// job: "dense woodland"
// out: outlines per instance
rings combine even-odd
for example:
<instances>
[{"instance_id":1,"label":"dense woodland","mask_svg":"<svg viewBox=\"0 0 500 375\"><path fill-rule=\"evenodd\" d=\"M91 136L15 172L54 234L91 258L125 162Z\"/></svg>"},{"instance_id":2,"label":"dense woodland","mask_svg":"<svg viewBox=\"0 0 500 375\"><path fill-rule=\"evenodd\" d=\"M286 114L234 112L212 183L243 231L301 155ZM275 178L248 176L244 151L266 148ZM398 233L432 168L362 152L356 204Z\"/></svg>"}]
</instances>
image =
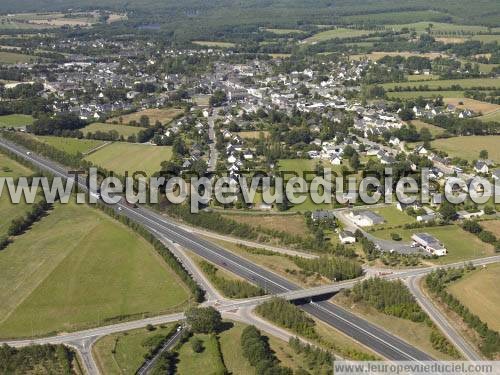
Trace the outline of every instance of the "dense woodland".
<instances>
[{"instance_id":1,"label":"dense woodland","mask_svg":"<svg viewBox=\"0 0 500 375\"><path fill-rule=\"evenodd\" d=\"M281 326L291 330L305 337L313 339L318 338L318 335L315 329L315 324L314 320L307 316L306 313L301 310L296 306L283 299L278 298L274 298L265 302L256 308L257 313L261 315L265 318L274 322Z\"/></svg>"},{"instance_id":2,"label":"dense woodland","mask_svg":"<svg viewBox=\"0 0 500 375\"><path fill-rule=\"evenodd\" d=\"M75 356L71 350L62 345L56 345L30 346L17 349L4 345L0 347L0 374L26 374L30 373L37 374L75 374L77 373L73 367L73 363Z\"/></svg>"}]
</instances>

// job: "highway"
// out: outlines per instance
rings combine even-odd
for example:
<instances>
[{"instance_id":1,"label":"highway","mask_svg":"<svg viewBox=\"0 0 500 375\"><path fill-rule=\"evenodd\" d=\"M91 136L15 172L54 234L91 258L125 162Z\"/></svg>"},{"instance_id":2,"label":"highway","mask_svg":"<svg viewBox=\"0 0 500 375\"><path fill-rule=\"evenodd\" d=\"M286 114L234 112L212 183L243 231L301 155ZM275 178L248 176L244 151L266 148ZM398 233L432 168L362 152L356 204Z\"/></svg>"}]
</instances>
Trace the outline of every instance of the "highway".
<instances>
[{"instance_id":1,"label":"highway","mask_svg":"<svg viewBox=\"0 0 500 375\"><path fill-rule=\"evenodd\" d=\"M118 203L115 208L121 207L120 213L141 224L161 240L165 242L203 288L208 291L207 296L212 305L222 312L229 313L239 309L246 309L261 303L271 297L267 296L240 301L223 301L219 293L215 291L201 273L197 272L192 262L179 248L185 248L210 261L262 287L269 293L291 300L327 294L352 286L356 281L348 281L305 290L276 274L201 238L168 218L144 208L132 208ZM308 303L301 306L303 310L336 328L387 359L396 360L431 360L431 357L384 330L349 312L326 301ZM35 343L66 343L78 349L85 362L93 362L90 347L96 338L109 334L143 327L149 324L155 325L180 320L184 317L182 313L107 326L47 338L35 339ZM33 154L27 155L25 149L0 139L1 146L58 176L68 177L65 169L57 164ZM437 267L429 267L402 271L382 276L388 279L403 279L427 274ZM500 256L474 260L475 265L487 264L500 261ZM8 341L9 345L20 346L29 345L33 340ZM451 336L444 325L439 325L449 338ZM463 265L462 261L445 267L454 267ZM86 367L92 369L94 364L90 363ZM82 191L87 189L81 184Z\"/></svg>"},{"instance_id":2,"label":"highway","mask_svg":"<svg viewBox=\"0 0 500 375\"><path fill-rule=\"evenodd\" d=\"M277 294L299 290L299 286L220 247L180 228L175 222L147 209L141 208L132 209L121 203L115 205L116 209L121 208L120 213L141 224L155 234L166 238L179 245L251 282L258 285L271 294ZM317 302L301 306L305 311L331 325L347 335L355 339L375 352L386 358L393 360L431 360L430 356L416 348L411 346L395 336L343 309L328 302ZM27 150L20 146L1 139L0 146L30 161L42 169L47 170L57 176L65 178L69 177L65 169L52 161L46 159L32 153L28 155ZM86 189L83 183L79 181L80 187Z\"/></svg>"}]
</instances>

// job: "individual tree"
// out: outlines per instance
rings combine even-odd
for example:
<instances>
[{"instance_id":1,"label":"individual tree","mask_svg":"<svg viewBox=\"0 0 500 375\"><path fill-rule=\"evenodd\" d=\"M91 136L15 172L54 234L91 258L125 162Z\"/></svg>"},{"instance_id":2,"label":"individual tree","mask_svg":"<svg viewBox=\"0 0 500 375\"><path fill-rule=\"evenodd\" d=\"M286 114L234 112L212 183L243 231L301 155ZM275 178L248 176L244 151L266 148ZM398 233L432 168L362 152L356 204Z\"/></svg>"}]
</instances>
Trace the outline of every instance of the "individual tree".
<instances>
[{"instance_id":1,"label":"individual tree","mask_svg":"<svg viewBox=\"0 0 500 375\"><path fill-rule=\"evenodd\" d=\"M489 155L488 151L484 149L480 151L479 156L480 159L484 160L488 159Z\"/></svg>"},{"instance_id":2,"label":"individual tree","mask_svg":"<svg viewBox=\"0 0 500 375\"><path fill-rule=\"evenodd\" d=\"M148 116L146 115L142 115L140 118L139 123L141 127L149 127L150 125L150 120Z\"/></svg>"},{"instance_id":3,"label":"individual tree","mask_svg":"<svg viewBox=\"0 0 500 375\"><path fill-rule=\"evenodd\" d=\"M439 212L441 215L442 219L446 222L448 222L454 220L456 216L457 211L455 205L445 200L441 205Z\"/></svg>"},{"instance_id":4,"label":"individual tree","mask_svg":"<svg viewBox=\"0 0 500 375\"><path fill-rule=\"evenodd\" d=\"M430 131L427 127L423 127L420 131L420 138L423 142L424 147L428 149L432 147L431 146L430 141L432 140L432 136Z\"/></svg>"},{"instance_id":5,"label":"individual tree","mask_svg":"<svg viewBox=\"0 0 500 375\"><path fill-rule=\"evenodd\" d=\"M192 331L196 333L215 333L219 331L222 325L222 321L221 314L217 310L212 307L208 307L204 308L193 308L189 309L186 313L186 320L187 324L191 327Z\"/></svg>"},{"instance_id":6,"label":"individual tree","mask_svg":"<svg viewBox=\"0 0 500 375\"><path fill-rule=\"evenodd\" d=\"M191 346L194 352L197 353L201 353L204 349L202 340L196 337L191 340Z\"/></svg>"}]
</instances>

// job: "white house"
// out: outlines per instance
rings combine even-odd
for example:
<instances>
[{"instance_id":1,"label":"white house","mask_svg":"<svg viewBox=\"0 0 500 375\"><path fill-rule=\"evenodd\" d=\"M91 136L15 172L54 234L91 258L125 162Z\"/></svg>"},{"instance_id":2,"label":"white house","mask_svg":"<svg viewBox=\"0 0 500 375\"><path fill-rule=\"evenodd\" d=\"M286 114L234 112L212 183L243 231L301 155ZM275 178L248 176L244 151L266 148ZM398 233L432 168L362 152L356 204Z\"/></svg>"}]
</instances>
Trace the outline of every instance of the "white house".
<instances>
[{"instance_id":1,"label":"white house","mask_svg":"<svg viewBox=\"0 0 500 375\"><path fill-rule=\"evenodd\" d=\"M352 232L348 231L340 231L339 234L339 238L341 243L344 244L352 244L356 242L356 240L355 236Z\"/></svg>"},{"instance_id":2,"label":"white house","mask_svg":"<svg viewBox=\"0 0 500 375\"><path fill-rule=\"evenodd\" d=\"M380 216L370 211L359 211L357 212L351 211L350 215L355 224L362 227L366 227L384 223L384 219Z\"/></svg>"},{"instance_id":3,"label":"white house","mask_svg":"<svg viewBox=\"0 0 500 375\"><path fill-rule=\"evenodd\" d=\"M443 256L447 254L447 250L442 243L439 242L439 240L427 233L416 233L411 237L414 242L414 246L419 246L428 252L433 255L439 256Z\"/></svg>"},{"instance_id":4,"label":"white house","mask_svg":"<svg viewBox=\"0 0 500 375\"><path fill-rule=\"evenodd\" d=\"M479 161L475 164L474 169L477 173L481 173L485 174L489 172L489 168L487 164L486 163L482 161Z\"/></svg>"}]
</instances>

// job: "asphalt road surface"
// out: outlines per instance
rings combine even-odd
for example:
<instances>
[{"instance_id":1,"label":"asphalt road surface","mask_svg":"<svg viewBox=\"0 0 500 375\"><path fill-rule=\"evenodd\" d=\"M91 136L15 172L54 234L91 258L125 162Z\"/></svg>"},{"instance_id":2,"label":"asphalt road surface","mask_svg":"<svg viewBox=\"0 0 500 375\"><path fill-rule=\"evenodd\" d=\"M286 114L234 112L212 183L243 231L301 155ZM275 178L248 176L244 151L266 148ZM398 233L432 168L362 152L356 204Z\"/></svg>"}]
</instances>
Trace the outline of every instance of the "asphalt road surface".
<instances>
[{"instance_id":1,"label":"asphalt road surface","mask_svg":"<svg viewBox=\"0 0 500 375\"><path fill-rule=\"evenodd\" d=\"M141 224L159 237L165 237L215 264L232 272L262 287L269 293L275 294L301 289L297 285L238 256L222 248L180 228L175 222L144 208L133 209L120 203L115 205L115 209L121 208L120 213ZM300 307L305 311L336 328L369 348L384 357L391 360L432 360L430 356L382 329L366 321L347 311L328 302L315 302ZM28 155L27 150L22 147L0 139L0 146L30 161L41 168L49 171L55 175L68 178L66 169L55 163L32 153ZM82 189L86 188L81 184Z\"/></svg>"}]
</instances>

